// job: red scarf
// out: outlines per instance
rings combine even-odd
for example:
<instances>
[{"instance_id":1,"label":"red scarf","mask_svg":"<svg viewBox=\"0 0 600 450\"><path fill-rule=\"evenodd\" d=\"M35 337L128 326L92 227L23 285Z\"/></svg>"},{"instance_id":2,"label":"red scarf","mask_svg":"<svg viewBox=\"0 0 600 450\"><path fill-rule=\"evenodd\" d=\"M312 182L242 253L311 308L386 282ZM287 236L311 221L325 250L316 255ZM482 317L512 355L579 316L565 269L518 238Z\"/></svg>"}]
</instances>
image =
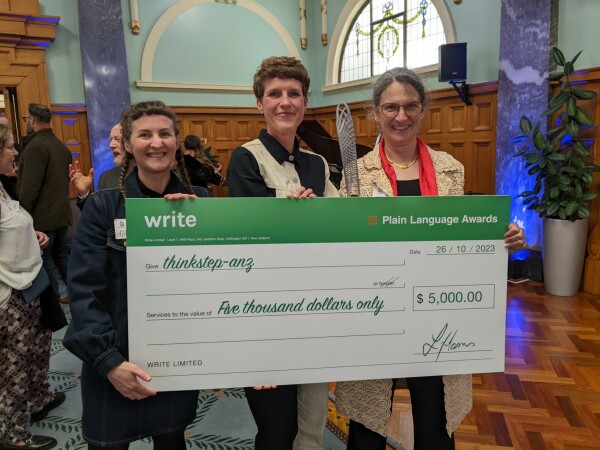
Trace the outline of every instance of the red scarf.
<instances>
[{"instance_id":1,"label":"red scarf","mask_svg":"<svg viewBox=\"0 0 600 450\"><path fill-rule=\"evenodd\" d=\"M418 157L420 161L419 170L419 183L422 196L437 196L438 192L435 173L430 155L426 144L419 138L417 138L418 153ZM379 145L379 153L383 169L387 176L391 184L393 190L394 196L398 196L397 187L397 181L395 171L393 166L388 160L385 153L385 145L383 136Z\"/></svg>"}]
</instances>

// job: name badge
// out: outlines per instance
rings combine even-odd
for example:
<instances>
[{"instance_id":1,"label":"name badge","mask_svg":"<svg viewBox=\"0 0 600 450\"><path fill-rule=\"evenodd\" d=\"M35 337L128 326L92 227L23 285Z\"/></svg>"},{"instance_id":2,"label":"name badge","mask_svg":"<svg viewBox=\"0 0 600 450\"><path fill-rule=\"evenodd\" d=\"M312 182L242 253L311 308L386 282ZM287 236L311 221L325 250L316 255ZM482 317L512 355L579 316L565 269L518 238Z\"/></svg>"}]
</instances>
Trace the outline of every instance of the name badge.
<instances>
[{"instance_id":1,"label":"name badge","mask_svg":"<svg viewBox=\"0 0 600 450\"><path fill-rule=\"evenodd\" d=\"M14 213L20 211L20 206L18 201L14 200L4 200L0 196L0 199L2 199L2 204L10 211Z\"/></svg>"},{"instance_id":2,"label":"name badge","mask_svg":"<svg viewBox=\"0 0 600 450\"><path fill-rule=\"evenodd\" d=\"M377 186L373 186L373 197L388 197L388 195L381 189Z\"/></svg>"},{"instance_id":3,"label":"name badge","mask_svg":"<svg viewBox=\"0 0 600 450\"><path fill-rule=\"evenodd\" d=\"M10 201L10 205L9 207L15 212L20 211L20 205L19 201L13 200Z\"/></svg>"},{"instance_id":4,"label":"name badge","mask_svg":"<svg viewBox=\"0 0 600 450\"><path fill-rule=\"evenodd\" d=\"M117 239L126 239L126 219L115 219L114 221L115 237Z\"/></svg>"}]
</instances>

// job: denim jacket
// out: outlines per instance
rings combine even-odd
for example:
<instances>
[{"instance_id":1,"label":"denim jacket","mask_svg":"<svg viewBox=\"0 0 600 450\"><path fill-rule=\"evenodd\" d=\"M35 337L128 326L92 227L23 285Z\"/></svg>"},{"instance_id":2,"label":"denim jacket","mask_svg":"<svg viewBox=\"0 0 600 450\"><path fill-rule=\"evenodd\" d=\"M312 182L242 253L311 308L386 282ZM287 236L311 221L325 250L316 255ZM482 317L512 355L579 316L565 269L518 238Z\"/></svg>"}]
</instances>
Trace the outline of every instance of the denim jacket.
<instances>
[{"instance_id":1,"label":"denim jacket","mask_svg":"<svg viewBox=\"0 0 600 450\"><path fill-rule=\"evenodd\" d=\"M117 365L128 359L127 290L126 255L124 240L115 238L114 220L125 218L125 202L118 188L92 193L85 204L73 242L68 270L68 282L71 290L70 305L72 320L65 335L64 346L86 363L90 364L104 377ZM124 180L127 198L145 198L138 183L137 171L134 172ZM187 192L183 184L175 175L171 174L172 178L166 193ZM194 187L194 193L199 197L210 197L210 192L203 188Z\"/></svg>"}]
</instances>

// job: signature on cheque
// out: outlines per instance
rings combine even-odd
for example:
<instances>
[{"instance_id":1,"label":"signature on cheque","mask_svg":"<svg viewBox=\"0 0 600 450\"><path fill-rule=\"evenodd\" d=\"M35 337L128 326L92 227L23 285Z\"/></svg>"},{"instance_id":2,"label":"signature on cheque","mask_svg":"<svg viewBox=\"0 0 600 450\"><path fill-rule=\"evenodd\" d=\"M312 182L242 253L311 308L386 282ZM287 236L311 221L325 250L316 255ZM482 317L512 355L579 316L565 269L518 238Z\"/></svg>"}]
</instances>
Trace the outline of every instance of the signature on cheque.
<instances>
[{"instance_id":1,"label":"signature on cheque","mask_svg":"<svg viewBox=\"0 0 600 450\"><path fill-rule=\"evenodd\" d=\"M427 356L435 353L437 362L442 353L446 353L477 347L474 341L460 341L457 337L458 330L449 330L447 322L438 333L437 335L432 334L432 341L424 343L422 348L423 356Z\"/></svg>"}]
</instances>

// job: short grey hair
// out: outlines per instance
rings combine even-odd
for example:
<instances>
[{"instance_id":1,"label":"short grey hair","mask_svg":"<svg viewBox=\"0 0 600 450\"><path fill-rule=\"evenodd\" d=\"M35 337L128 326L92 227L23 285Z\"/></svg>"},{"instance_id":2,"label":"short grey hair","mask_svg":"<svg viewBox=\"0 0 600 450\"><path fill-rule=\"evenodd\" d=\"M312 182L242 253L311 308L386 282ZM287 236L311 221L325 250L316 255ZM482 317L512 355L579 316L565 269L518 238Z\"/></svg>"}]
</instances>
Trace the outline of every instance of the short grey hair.
<instances>
[{"instance_id":1,"label":"short grey hair","mask_svg":"<svg viewBox=\"0 0 600 450\"><path fill-rule=\"evenodd\" d=\"M370 108L372 113L380 104L381 96L386 89L394 82L409 84L417 91L421 103L424 104L426 99L426 90L423 82L420 76L412 70L401 67L396 67L389 70L380 75L373 85L372 102Z\"/></svg>"}]
</instances>

